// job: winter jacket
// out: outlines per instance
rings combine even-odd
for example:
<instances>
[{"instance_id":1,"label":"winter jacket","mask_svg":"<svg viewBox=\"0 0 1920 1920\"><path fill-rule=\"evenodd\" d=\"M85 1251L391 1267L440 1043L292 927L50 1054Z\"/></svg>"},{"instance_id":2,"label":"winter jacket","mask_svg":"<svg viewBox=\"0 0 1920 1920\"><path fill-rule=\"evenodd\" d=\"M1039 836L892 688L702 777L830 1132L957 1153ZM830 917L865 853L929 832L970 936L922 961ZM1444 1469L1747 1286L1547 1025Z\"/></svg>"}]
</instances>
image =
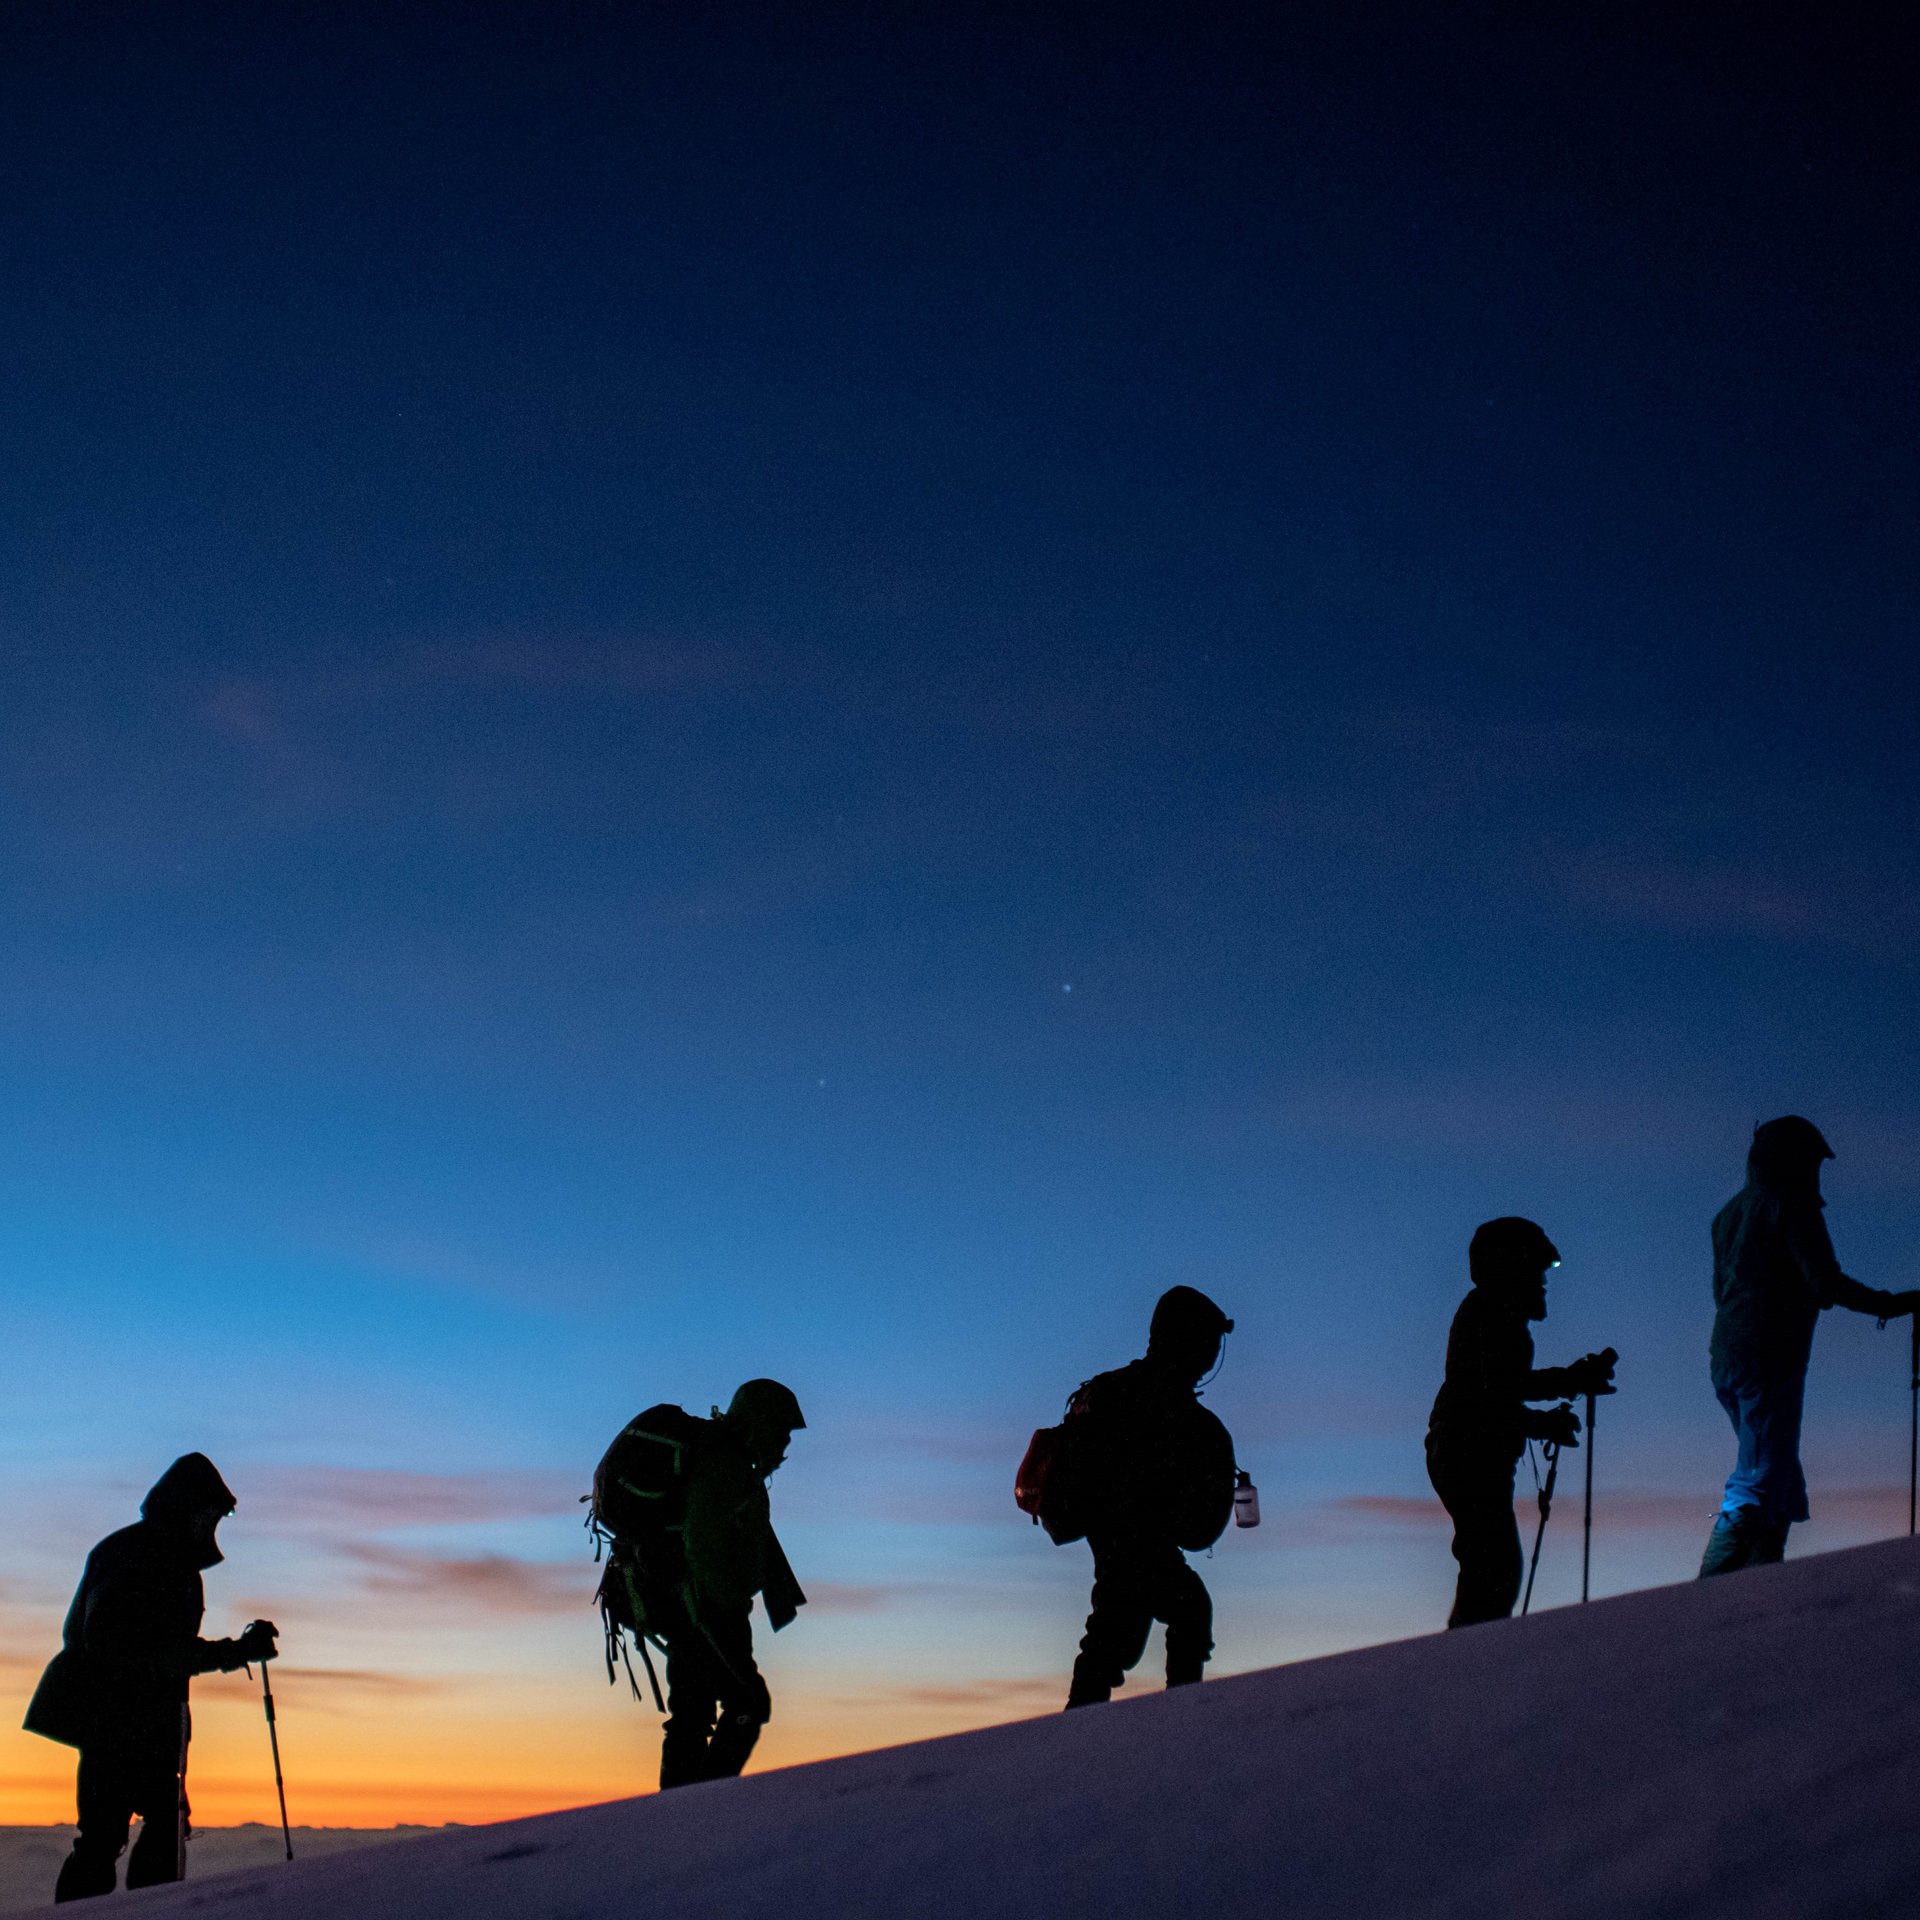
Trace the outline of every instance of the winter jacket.
<instances>
[{"instance_id":1,"label":"winter jacket","mask_svg":"<svg viewBox=\"0 0 1920 1920\"><path fill-rule=\"evenodd\" d=\"M766 1477L755 1465L748 1449L722 1418L710 1423L709 1436L697 1451L688 1481L683 1541L693 1602L697 1611L746 1612L756 1594L763 1595L769 1617L776 1630L788 1623L804 1600L772 1527Z\"/></svg>"},{"instance_id":2,"label":"winter jacket","mask_svg":"<svg viewBox=\"0 0 1920 1920\"><path fill-rule=\"evenodd\" d=\"M238 1669L247 1659L237 1640L205 1641L198 1636L204 1612L203 1568L221 1559L217 1548L196 1543L188 1524L195 1500L233 1499L201 1456L187 1456L148 1495L141 1520L105 1538L91 1551L65 1621L62 1650L48 1668L27 1715L27 1729L84 1749L105 1750L134 1768L153 1769L179 1766L186 1727L183 1715L193 1674Z\"/></svg>"},{"instance_id":3,"label":"winter jacket","mask_svg":"<svg viewBox=\"0 0 1920 1920\"><path fill-rule=\"evenodd\" d=\"M1709 1347L1715 1383L1736 1379L1793 1381L1804 1377L1819 1313L1836 1304L1864 1313L1887 1314L1898 1310L1897 1296L1865 1286L1841 1272L1822 1214L1824 1203L1816 1191L1780 1187L1758 1178L1754 1178L1722 1208L1713 1223L1715 1320Z\"/></svg>"},{"instance_id":4,"label":"winter jacket","mask_svg":"<svg viewBox=\"0 0 1920 1920\"><path fill-rule=\"evenodd\" d=\"M1526 1403L1571 1397L1580 1390L1578 1377L1570 1368L1534 1368L1532 1336L1523 1310L1484 1287L1475 1287L1457 1309L1449 1334L1444 1380L1432 1408L1427 1440L1429 1458L1437 1467L1459 1473L1512 1471L1529 1436L1538 1433L1541 1418Z\"/></svg>"}]
</instances>

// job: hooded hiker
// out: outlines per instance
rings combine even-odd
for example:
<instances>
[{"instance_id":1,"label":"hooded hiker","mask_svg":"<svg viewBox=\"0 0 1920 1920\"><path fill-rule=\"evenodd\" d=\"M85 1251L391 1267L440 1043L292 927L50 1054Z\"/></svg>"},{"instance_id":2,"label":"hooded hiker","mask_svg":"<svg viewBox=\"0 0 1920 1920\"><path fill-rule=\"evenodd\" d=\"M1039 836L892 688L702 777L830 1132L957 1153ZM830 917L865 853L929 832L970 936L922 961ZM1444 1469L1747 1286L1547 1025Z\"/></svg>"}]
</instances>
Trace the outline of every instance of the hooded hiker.
<instances>
[{"instance_id":1,"label":"hooded hiker","mask_svg":"<svg viewBox=\"0 0 1920 1920\"><path fill-rule=\"evenodd\" d=\"M144 1818L125 1876L128 1889L182 1879L188 1826L185 1774L190 1727L188 1695L193 1674L232 1670L275 1655L275 1627L256 1621L237 1639L206 1641L198 1636L205 1606L201 1572L223 1560L215 1536L218 1523L235 1509L235 1498L206 1456L193 1452L174 1462L146 1496L138 1522L105 1538L90 1554L65 1623L62 1646L41 1679L24 1722L27 1730L78 1748L78 1832L55 1888L56 1903L112 1892L134 1814Z\"/></svg>"},{"instance_id":2,"label":"hooded hiker","mask_svg":"<svg viewBox=\"0 0 1920 1920\"><path fill-rule=\"evenodd\" d=\"M594 1519L612 1545L600 1597L607 1628L609 1677L622 1632L632 1632L652 1676L648 1641L665 1652L668 1684L660 1782L663 1789L740 1774L772 1712L769 1691L754 1659L750 1604L759 1594L775 1632L790 1623L805 1600L772 1528L766 1480L783 1463L792 1434L807 1425L794 1393L776 1381L759 1379L742 1384L725 1411L703 1421L670 1404L650 1408L622 1430L594 1475Z\"/></svg>"},{"instance_id":3,"label":"hooded hiker","mask_svg":"<svg viewBox=\"0 0 1920 1920\"><path fill-rule=\"evenodd\" d=\"M1530 1220L1508 1216L1477 1227L1468 1248L1472 1290L1457 1309L1449 1334L1444 1380L1432 1410L1425 1448L1430 1479L1454 1525L1452 1551L1460 1569L1449 1628L1510 1617L1522 1584L1523 1556L1514 1507L1516 1468L1528 1439L1575 1447L1580 1422L1569 1406L1537 1411L1527 1403L1612 1392L1612 1351L1586 1356L1567 1368L1535 1369L1529 1323L1545 1319L1547 1276L1560 1257L1543 1230Z\"/></svg>"},{"instance_id":4,"label":"hooded hiker","mask_svg":"<svg viewBox=\"0 0 1920 1920\"><path fill-rule=\"evenodd\" d=\"M1799 1116L1786 1116L1757 1126L1749 1152L1746 1184L1713 1220L1715 1317L1710 1344L1711 1380L1737 1436L1738 1454L1701 1566L1702 1577L1782 1560L1789 1526L1810 1516L1799 1448L1805 1378L1819 1314L1834 1305L1886 1319L1914 1312L1920 1293L1887 1293L1863 1285L1841 1272L1823 1218L1819 1179L1821 1162L1835 1156L1816 1126Z\"/></svg>"},{"instance_id":5,"label":"hooded hiker","mask_svg":"<svg viewBox=\"0 0 1920 1920\"><path fill-rule=\"evenodd\" d=\"M1058 1543L1085 1536L1095 1556L1091 1608L1071 1680L1068 1708L1107 1701L1142 1657L1155 1620L1165 1623L1167 1686L1198 1683L1213 1647L1211 1595L1183 1554L1212 1546L1233 1514L1236 1476L1233 1442L1222 1423L1198 1402L1199 1385L1219 1363L1223 1338L1235 1324L1204 1294L1183 1285L1166 1292L1154 1308L1146 1357L1087 1381L1073 1394L1047 1478L1045 1525Z\"/></svg>"}]
</instances>

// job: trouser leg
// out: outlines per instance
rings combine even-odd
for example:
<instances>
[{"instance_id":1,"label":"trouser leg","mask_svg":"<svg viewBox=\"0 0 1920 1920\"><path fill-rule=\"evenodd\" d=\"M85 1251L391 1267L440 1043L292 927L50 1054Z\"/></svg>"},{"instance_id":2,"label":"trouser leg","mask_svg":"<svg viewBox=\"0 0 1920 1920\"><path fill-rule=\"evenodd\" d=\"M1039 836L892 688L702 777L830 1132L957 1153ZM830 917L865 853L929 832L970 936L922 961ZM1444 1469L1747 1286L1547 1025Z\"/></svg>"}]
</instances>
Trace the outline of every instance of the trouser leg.
<instances>
[{"instance_id":1,"label":"trouser leg","mask_svg":"<svg viewBox=\"0 0 1920 1920\"><path fill-rule=\"evenodd\" d=\"M1725 1486L1721 1510L1735 1519L1754 1512L1768 1526L1801 1522L1809 1517L1805 1479L1799 1456L1804 1397L1804 1375L1760 1375L1729 1369L1715 1375L1716 1393L1737 1437L1737 1460Z\"/></svg>"},{"instance_id":2,"label":"trouser leg","mask_svg":"<svg viewBox=\"0 0 1920 1920\"><path fill-rule=\"evenodd\" d=\"M77 1829L73 1847L58 1876L54 1893L56 1903L97 1896L115 1890L119 1855L125 1850L138 1796L128 1768L117 1756L94 1749L81 1749L77 1777Z\"/></svg>"},{"instance_id":3,"label":"trouser leg","mask_svg":"<svg viewBox=\"0 0 1920 1920\"><path fill-rule=\"evenodd\" d=\"M1799 1452L1805 1376L1750 1375L1731 1368L1715 1373L1716 1393L1737 1436L1737 1460L1725 1486L1721 1511L1703 1557L1700 1574L1704 1578L1746 1567L1780 1562L1791 1524L1809 1517L1806 1488Z\"/></svg>"},{"instance_id":4,"label":"trouser leg","mask_svg":"<svg viewBox=\"0 0 1920 1920\"><path fill-rule=\"evenodd\" d=\"M663 1791L708 1778L708 1749L719 1709L720 1682L710 1648L691 1623L681 1622L668 1640L665 1661L669 1712L663 1731L660 1785Z\"/></svg>"},{"instance_id":5,"label":"trouser leg","mask_svg":"<svg viewBox=\"0 0 1920 1920\"><path fill-rule=\"evenodd\" d=\"M750 1616L744 1609L736 1614L716 1614L704 1624L715 1653L721 1679L718 1720L708 1746L708 1777L718 1779L739 1776L756 1745L762 1728L771 1717L770 1693L754 1659Z\"/></svg>"},{"instance_id":6,"label":"trouser leg","mask_svg":"<svg viewBox=\"0 0 1920 1920\"><path fill-rule=\"evenodd\" d=\"M1198 1683L1213 1649L1211 1596L1202 1578L1174 1548L1174 1564L1168 1569L1163 1590L1156 1604L1156 1614L1165 1624L1166 1679L1169 1687Z\"/></svg>"},{"instance_id":7,"label":"trouser leg","mask_svg":"<svg viewBox=\"0 0 1920 1920\"><path fill-rule=\"evenodd\" d=\"M145 1813L139 1837L135 1840L128 1862L125 1883L128 1889L171 1883L183 1877L176 1813L168 1806Z\"/></svg>"},{"instance_id":8,"label":"trouser leg","mask_svg":"<svg viewBox=\"0 0 1920 1920\"><path fill-rule=\"evenodd\" d=\"M1144 1654L1154 1615L1137 1553L1098 1541L1094 1545L1094 1578L1089 1615L1074 1667L1067 1704L1070 1708L1107 1701Z\"/></svg>"},{"instance_id":9,"label":"trouser leg","mask_svg":"<svg viewBox=\"0 0 1920 1920\"><path fill-rule=\"evenodd\" d=\"M663 1734L662 1789L738 1775L754 1751L761 1729L771 1717L770 1694L753 1658L750 1616L744 1609L735 1614L716 1610L697 1621L683 1614L668 1642L667 1669L669 1716Z\"/></svg>"},{"instance_id":10,"label":"trouser leg","mask_svg":"<svg viewBox=\"0 0 1920 1920\"><path fill-rule=\"evenodd\" d=\"M1095 1577L1091 1609L1073 1674L1068 1703L1072 1707L1106 1701L1142 1657L1155 1619L1166 1623L1167 1685L1199 1682L1213 1645L1211 1599L1203 1581L1170 1541L1095 1542Z\"/></svg>"},{"instance_id":11,"label":"trouser leg","mask_svg":"<svg viewBox=\"0 0 1920 1920\"><path fill-rule=\"evenodd\" d=\"M1446 1624L1452 1629L1510 1617L1522 1587L1524 1559L1513 1503L1513 1478L1511 1469L1468 1479L1434 1475L1434 1483L1454 1525L1452 1552L1459 1567L1454 1604Z\"/></svg>"}]
</instances>

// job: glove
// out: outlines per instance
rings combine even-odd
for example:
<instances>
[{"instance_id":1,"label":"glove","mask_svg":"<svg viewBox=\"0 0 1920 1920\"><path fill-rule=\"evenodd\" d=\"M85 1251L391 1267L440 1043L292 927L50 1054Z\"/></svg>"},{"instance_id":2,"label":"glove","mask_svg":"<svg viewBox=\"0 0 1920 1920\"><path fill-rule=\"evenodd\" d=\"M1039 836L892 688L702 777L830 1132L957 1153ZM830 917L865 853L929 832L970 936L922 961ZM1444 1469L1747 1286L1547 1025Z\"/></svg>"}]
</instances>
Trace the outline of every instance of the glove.
<instances>
[{"instance_id":1,"label":"glove","mask_svg":"<svg viewBox=\"0 0 1920 1920\"><path fill-rule=\"evenodd\" d=\"M1608 1348L1598 1352L1590 1353L1571 1365L1567 1371L1575 1380L1575 1391L1580 1394L1608 1395L1614 1393L1613 1376L1618 1357L1614 1349Z\"/></svg>"},{"instance_id":2,"label":"glove","mask_svg":"<svg viewBox=\"0 0 1920 1920\"><path fill-rule=\"evenodd\" d=\"M271 1621L257 1620L245 1627L235 1644L245 1662L266 1661L277 1657L277 1627Z\"/></svg>"},{"instance_id":3,"label":"glove","mask_svg":"<svg viewBox=\"0 0 1920 1920\"><path fill-rule=\"evenodd\" d=\"M1533 1437L1564 1448L1577 1448L1581 1423L1571 1408L1562 1406L1535 1416Z\"/></svg>"}]
</instances>

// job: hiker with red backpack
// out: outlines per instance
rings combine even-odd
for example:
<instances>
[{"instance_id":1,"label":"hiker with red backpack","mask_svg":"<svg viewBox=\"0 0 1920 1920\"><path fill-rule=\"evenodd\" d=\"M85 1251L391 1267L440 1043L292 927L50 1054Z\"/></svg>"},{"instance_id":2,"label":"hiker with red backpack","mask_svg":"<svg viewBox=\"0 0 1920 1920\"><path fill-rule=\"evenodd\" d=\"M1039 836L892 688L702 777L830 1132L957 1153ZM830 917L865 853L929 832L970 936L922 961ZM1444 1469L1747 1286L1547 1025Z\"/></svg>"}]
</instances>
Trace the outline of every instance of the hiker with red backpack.
<instances>
[{"instance_id":1,"label":"hiker with red backpack","mask_svg":"<svg viewBox=\"0 0 1920 1920\"><path fill-rule=\"evenodd\" d=\"M1212 1547L1236 1511L1236 1484L1243 1483L1242 1524L1258 1520L1251 1487L1238 1472L1228 1429L1199 1400L1200 1386L1219 1364L1223 1338L1235 1323L1199 1290L1180 1285L1164 1293L1153 1312L1146 1355L1125 1367L1095 1376L1074 1392L1062 1425L1037 1433L1016 1485L1016 1501L1060 1544L1087 1538L1095 1557L1091 1609L1070 1685L1069 1709L1107 1701L1143 1655L1155 1620L1166 1626L1166 1678L1168 1687L1199 1682L1213 1647L1211 1594L1184 1554Z\"/></svg>"},{"instance_id":2,"label":"hiker with red backpack","mask_svg":"<svg viewBox=\"0 0 1920 1920\"><path fill-rule=\"evenodd\" d=\"M754 1659L750 1605L759 1594L774 1632L791 1623L805 1600L772 1528L766 1480L784 1461L792 1433L807 1425L795 1395L777 1381L758 1378L741 1385L725 1411L703 1420L667 1403L649 1409L623 1428L595 1471L591 1525L610 1550L599 1596L606 1631L609 1679L631 1634L664 1713L661 1789L739 1775L771 1714L770 1693ZM662 1701L648 1645L665 1654L667 1689Z\"/></svg>"}]
</instances>

